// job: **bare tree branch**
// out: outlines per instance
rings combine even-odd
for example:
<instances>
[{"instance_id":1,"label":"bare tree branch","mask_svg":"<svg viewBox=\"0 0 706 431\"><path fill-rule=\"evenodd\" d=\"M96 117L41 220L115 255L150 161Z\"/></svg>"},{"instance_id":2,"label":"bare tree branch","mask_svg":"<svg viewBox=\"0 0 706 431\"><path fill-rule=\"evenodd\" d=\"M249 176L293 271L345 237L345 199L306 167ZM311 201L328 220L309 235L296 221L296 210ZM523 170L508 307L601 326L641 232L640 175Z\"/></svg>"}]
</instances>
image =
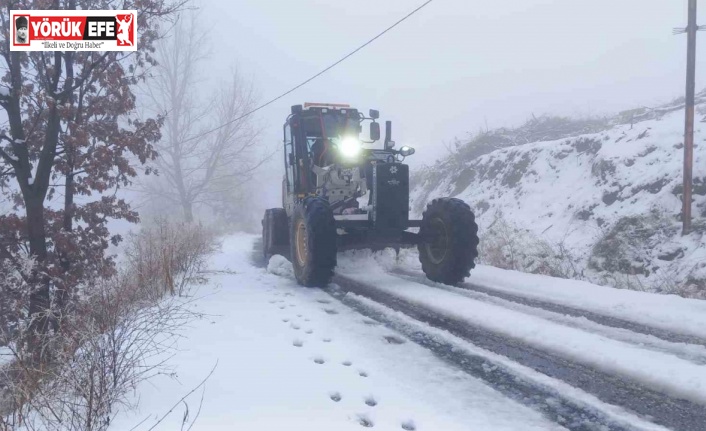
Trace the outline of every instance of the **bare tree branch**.
<instances>
[{"instance_id":1,"label":"bare tree branch","mask_svg":"<svg viewBox=\"0 0 706 431\"><path fill-rule=\"evenodd\" d=\"M233 122L256 105L254 88L251 83L245 82L237 71L233 71L227 85L219 89L207 100L200 99L201 95L195 90L201 86L200 64L208 57L203 50L206 34L197 27L197 14L182 15L175 26L174 36L159 45L159 73L146 90L157 112L166 113L163 138L155 147L160 155L156 163L162 176L144 184L144 190L148 193L177 203L186 221L193 221L196 204L222 208L235 206L230 204L240 192L235 189L266 161L255 153L259 140L260 131L256 128L251 118ZM216 124L229 124L217 133L196 141L191 138ZM226 182L230 182L232 189L221 186Z\"/></svg>"}]
</instances>

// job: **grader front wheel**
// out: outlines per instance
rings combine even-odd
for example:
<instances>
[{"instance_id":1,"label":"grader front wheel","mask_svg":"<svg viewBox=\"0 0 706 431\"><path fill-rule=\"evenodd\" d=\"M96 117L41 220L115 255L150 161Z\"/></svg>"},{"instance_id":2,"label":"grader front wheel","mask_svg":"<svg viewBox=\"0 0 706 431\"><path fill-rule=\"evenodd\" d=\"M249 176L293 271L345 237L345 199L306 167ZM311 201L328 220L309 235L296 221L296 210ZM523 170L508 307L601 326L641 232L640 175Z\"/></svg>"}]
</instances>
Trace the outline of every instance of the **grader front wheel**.
<instances>
[{"instance_id":1,"label":"grader front wheel","mask_svg":"<svg viewBox=\"0 0 706 431\"><path fill-rule=\"evenodd\" d=\"M299 284L312 287L322 287L328 284L333 276L333 272L337 262L337 236L334 216L327 201L319 197L306 198L301 204L295 206L292 217L292 227L290 231L291 259L293 265L295 276Z\"/></svg>"},{"instance_id":2,"label":"grader front wheel","mask_svg":"<svg viewBox=\"0 0 706 431\"><path fill-rule=\"evenodd\" d=\"M420 239L418 246L419 256L423 271L430 280L452 285L458 284L470 275L470 271L475 265L474 261L478 254L478 227L475 221L474 215L467 204L461 200L453 198L439 198L431 202L424 213L419 233Z\"/></svg>"}]
</instances>

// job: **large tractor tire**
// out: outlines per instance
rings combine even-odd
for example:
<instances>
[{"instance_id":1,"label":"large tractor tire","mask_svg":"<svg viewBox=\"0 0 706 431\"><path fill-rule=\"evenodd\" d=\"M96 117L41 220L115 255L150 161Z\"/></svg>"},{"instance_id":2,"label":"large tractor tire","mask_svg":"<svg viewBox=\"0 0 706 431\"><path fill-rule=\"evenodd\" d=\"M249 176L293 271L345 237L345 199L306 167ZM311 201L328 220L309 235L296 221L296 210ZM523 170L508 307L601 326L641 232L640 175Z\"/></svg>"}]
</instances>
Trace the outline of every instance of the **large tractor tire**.
<instances>
[{"instance_id":1,"label":"large tractor tire","mask_svg":"<svg viewBox=\"0 0 706 431\"><path fill-rule=\"evenodd\" d=\"M263 241L263 255L266 263L273 254L281 254L286 250L289 243L289 229L286 211L282 208L266 209L265 215L262 221L263 231L262 235Z\"/></svg>"},{"instance_id":2,"label":"large tractor tire","mask_svg":"<svg viewBox=\"0 0 706 431\"><path fill-rule=\"evenodd\" d=\"M292 217L292 222L290 235L291 253L291 260L293 265L295 276L299 284L310 287L324 287L331 281L337 261L337 235L334 216L326 200L319 197L308 197L300 204L295 206Z\"/></svg>"},{"instance_id":3,"label":"large tractor tire","mask_svg":"<svg viewBox=\"0 0 706 431\"><path fill-rule=\"evenodd\" d=\"M474 261L478 254L478 227L473 213L468 205L461 200L454 198L440 198L432 201L427 207L424 213L419 233L420 241L418 245L419 257L424 272L430 280L451 285L455 285L461 282L470 275L470 270L476 266Z\"/></svg>"}]
</instances>

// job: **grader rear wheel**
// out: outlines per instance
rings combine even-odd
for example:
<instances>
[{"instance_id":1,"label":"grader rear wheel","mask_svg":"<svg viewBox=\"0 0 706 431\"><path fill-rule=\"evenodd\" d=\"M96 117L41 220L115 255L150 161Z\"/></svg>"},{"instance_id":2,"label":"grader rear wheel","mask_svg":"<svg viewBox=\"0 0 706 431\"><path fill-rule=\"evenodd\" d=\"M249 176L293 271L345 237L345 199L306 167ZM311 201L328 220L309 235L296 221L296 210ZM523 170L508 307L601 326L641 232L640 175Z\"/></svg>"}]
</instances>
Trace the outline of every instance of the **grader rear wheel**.
<instances>
[{"instance_id":1,"label":"grader rear wheel","mask_svg":"<svg viewBox=\"0 0 706 431\"><path fill-rule=\"evenodd\" d=\"M273 255L281 252L286 249L289 241L288 222L286 211L282 208L275 208L266 210L262 223L263 228L262 232L263 250L263 256L266 261Z\"/></svg>"}]
</instances>

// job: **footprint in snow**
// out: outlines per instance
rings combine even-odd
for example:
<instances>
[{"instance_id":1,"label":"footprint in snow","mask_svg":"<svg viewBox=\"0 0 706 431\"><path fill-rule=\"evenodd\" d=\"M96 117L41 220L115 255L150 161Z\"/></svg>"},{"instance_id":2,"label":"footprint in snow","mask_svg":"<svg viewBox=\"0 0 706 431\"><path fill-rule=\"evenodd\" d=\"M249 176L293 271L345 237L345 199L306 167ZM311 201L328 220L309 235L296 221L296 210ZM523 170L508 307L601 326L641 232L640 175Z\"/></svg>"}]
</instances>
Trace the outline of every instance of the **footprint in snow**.
<instances>
[{"instance_id":1,"label":"footprint in snow","mask_svg":"<svg viewBox=\"0 0 706 431\"><path fill-rule=\"evenodd\" d=\"M293 323L290 325L292 329L297 330L301 329L299 328L301 327L297 324Z\"/></svg>"},{"instance_id":2,"label":"footprint in snow","mask_svg":"<svg viewBox=\"0 0 706 431\"><path fill-rule=\"evenodd\" d=\"M373 427L374 425L373 421L366 415L364 414L358 414L358 422L361 426L368 427Z\"/></svg>"},{"instance_id":3,"label":"footprint in snow","mask_svg":"<svg viewBox=\"0 0 706 431\"><path fill-rule=\"evenodd\" d=\"M297 317L301 318L302 316L302 314L297 314Z\"/></svg>"},{"instance_id":4,"label":"footprint in snow","mask_svg":"<svg viewBox=\"0 0 706 431\"><path fill-rule=\"evenodd\" d=\"M338 311L334 309L327 308L323 310L328 314L333 315L338 314Z\"/></svg>"},{"instance_id":5,"label":"footprint in snow","mask_svg":"<svg viewBox=\"0 0 706 431\"><path fill-rule=\"evenodd\" d=\"M408 420L401 423L402 430L403 429L407 431L414 431L416 430L416 426L413 420Z\"/></svg>"},{"instance_id":6,"label":"footprint in snow","mask_svg":"<svg viewBox=\"0 0 706 431\"><path fill-rule=\"evenodd\" d=\"M312 334L313 332L313 330L312 329L308 329L304 332L307 334Z\"/></svg>"},{"instance_id":7,"label":"footprint in snow","mask_svg":"<svg viewBox=\"0 0 706 431\"><path fill-rule=\"evenodd\" d=\"M309 322L311 320L307 318L304 319L305 322Z\"/></svg>"},{"instance_id":8,"label":"footprint in snow","mask_svg":"<svg viewBox=\"0 0 706 431\"><path fill-rule=\"evenodd\" d=\"M407 341L397 336L393 335L389 335L382 337L390 344L397 344L395 345L403 344Z\"/></svg>"},{"instance_id":9,"label":"footprint in snow","mask_svg":"<svg viewBox=\"0 0 706 431\"><path fill-rule=\"evenodd\" d=\"M365 319L364 321L363 319L363 323L370 326L376 326L380 323L374 320L369 319Z\"/></svg>"},{"instance_id":10,"label":"footprint in snow","mask_svg":"<svg viewBox=\"0 0 706 431\"><path fill-rule=\"evenodd\" d=\"M325 360L323 359L324 358L319 356L314 358L314 362L318 364L324 364L325 362Z\"/></svg>"},{"instance_id":11,"label":"footprint in snow","mask_svg":"<svg viewBox=\"0 0 706 431\"><path fill-rule=\"evenodd\" d=\"M286 323L289 322L290 319L286 318L282 319L282 321Z\"/></svg>"},{"instance_id":12,"label":"footprint in snow","mask_svg":"<svg viewBox=\"0 0 706 431\"><path fill-rule=\"evenodd\" d=\"M300 339L295 339L293 342L293 346L298 347L302 347L303 345L303 341L299 340Z\"/></svg>"},{"instance_id":13,"label":"footprint in snow","mask_svg":"<svg viewBox=\"0 0 706 431\"><path fill-rule=\"evenodd\" d=\"M330 399L334 401L334 402L338 402L341 401L342 397L340 393L338 392L331 392L329 395Z\"/></svg>"},{"instance_id":14,"label":"footprint in snow","mask_svg":"<svg viewBox=\"0 0 706 431\"><path fill-rule=\"evenodd\" d=\"M347 366L351 366L352 364L352 362L347 360L345 361L344 362L343 360L342 365Z\"/></svg>"},{"instance_id":15,"label":"footprint in snow","mask_svg":"<svg viewBox=\"0 0 706 431\"><path fill-rule=\"evenodd\" d=\"M369 396L365 398L365 404L371 407L373 407L377 405L377 401L375 400L373 396Z\"/></svg>"},{"instance_id":16,"label":"footprint in snow","mask_svg":"<svg viewBox=\"0 0 706 431\"><path fill-rule=\"evenodd\" d=\"M326 343L328 343L332 341L332 339L330 338L323 338L322 341Z\"/></svg>"},{"instance_id":17,"label":"footprint in snow","mask_svg":"<svg viewBox=\"0 0 706 431\"><path fill-rule=\"evenodd\" d=\"M286 307L282 305L283 306L279 306L279 309L285 309Z\"/></svg>"},{"instance_id":18,"label":"footprint in snow","mask_svg":"<svg viewBox=\"0 0 706 431\"><path fill-rule=\"evenodd\" d=\"M328 304L332 301L325 299L320 299L316 301L323 304Z\"/></svg>"},{"instance_id":19,"label":"footprint in snow","mask_svg":"<svg viewBox=\"0 0 706 431\"><path fill-rule=\"evenodd\" d=\"M368 377L369 374L365 371L363 370L359 370L359 376L364 377Z\"/></svg>"}]
</instances>

